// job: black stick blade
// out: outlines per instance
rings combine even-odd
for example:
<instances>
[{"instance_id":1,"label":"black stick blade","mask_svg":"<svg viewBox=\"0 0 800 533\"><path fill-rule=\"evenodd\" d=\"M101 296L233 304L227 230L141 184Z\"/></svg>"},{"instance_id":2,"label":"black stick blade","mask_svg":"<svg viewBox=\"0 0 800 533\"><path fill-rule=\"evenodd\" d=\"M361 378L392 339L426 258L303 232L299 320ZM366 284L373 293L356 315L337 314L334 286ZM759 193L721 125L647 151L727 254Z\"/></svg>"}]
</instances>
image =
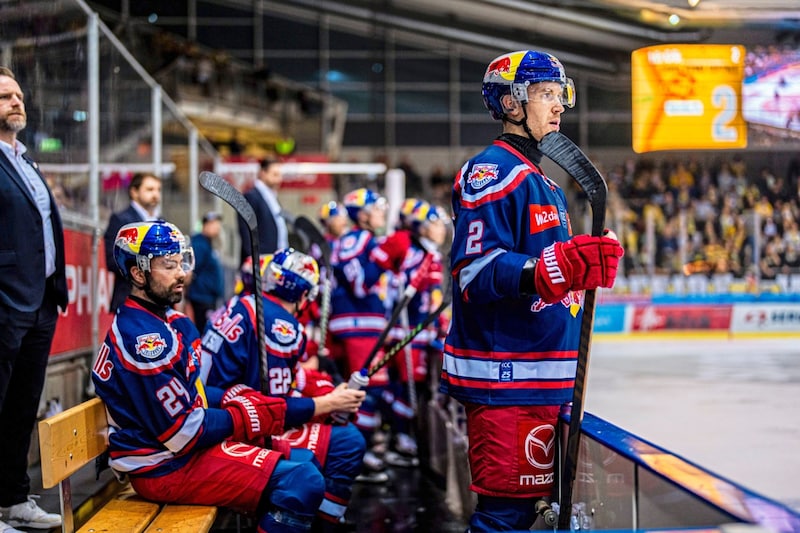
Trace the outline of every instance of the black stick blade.
<instances>
[{"instance_id":1,"label":"black stick blade","mask_svg":"<svg viewBox=\"0 0 800 533\"><path fill-rule=\"evenodd\" d=\"M252 207L247 201L240 191L220 176L209 171L202 171L199 176L199 181L202 187L216 196L220 198L233 207L236 212L244 219L248 227L251 231L257 229L257 219L254 211Z\"/></svg>"},{"instance_id":2,"label":"black stick blade","mask_svg":"<svg viewBox=\"0 0 800 533\"><path fill-rule=\"evenodd\" d=\"M607 192L607 185L603 177L586 155L570 139L559 132L554 131L545 135L539 143L539 150L546 156L567 172L579 185L587 197L592 207L593 217L592 234L598 236L602 233L604 222Z\"/></svg>"},{"instance_id":3,"label":"black stick blade","mask_svg":"<svg viewBox=\"0 0 800 533\"><path fill-rule=\"evenodd\" d=\"M328 242L318 227L307 217L303 215L298 215L294 221L294 229L309 246L314 245L318 246L322 254L322 261L326 267L330 266L330 260L331 250Z\"/></svg>"}]
</instances>

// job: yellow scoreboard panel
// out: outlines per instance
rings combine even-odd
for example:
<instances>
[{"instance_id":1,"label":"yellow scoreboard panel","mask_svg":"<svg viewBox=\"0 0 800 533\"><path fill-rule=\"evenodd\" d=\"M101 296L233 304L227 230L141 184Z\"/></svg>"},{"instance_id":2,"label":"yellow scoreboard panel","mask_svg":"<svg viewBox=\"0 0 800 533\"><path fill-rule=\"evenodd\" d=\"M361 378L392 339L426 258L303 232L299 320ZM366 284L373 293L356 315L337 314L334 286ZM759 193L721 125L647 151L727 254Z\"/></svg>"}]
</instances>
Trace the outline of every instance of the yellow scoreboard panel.
<instances>
[{"instance_id":1,"label":"yellow scoreboard panel","mask_svg":"<svg viewBox=\"0 0 800 533\"><path fill-rule=\"evenodd\" d=\"M739 45L680 45L670 44L637 49L632 54L632 130L633 150L638 153L660 150L744 148L747 143L746 124L741 112L741 92L746 48Z\"/></svg>"}]
</instances>

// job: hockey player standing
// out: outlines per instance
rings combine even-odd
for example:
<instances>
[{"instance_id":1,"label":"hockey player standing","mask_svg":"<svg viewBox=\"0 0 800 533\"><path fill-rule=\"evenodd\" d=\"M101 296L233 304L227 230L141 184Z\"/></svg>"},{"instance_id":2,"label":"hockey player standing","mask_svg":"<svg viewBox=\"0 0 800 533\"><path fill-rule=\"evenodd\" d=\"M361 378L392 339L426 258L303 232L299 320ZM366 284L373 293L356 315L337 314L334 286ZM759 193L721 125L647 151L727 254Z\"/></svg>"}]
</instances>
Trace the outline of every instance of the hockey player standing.
<instances>
[{"instance_id":1,"label":"hockey player standing","mask_svg":"<svg viewBox=\"0 0 800 533\"><path fill-rule=\"evenodd\" d=\"M256 336L255 300L252 293L243 293L232 298L227 305L213 315L203 336L204 365L211 361L207 382L207 393L210 399L218 398L227 389L239 383L256 390L264 390L269 396L285 399L287 407L284 438L290 442L291 447L312 450L320 465L325 479L325 494L317 513L320 520L319 528L325 531L337 531L343 521L355 478L361 471L366 445L362 436L352 423L338 424L325 423L331 412L355 413L366 395L364 391L348 389L345 383L335 388L328 375L301 368L298 364L305 352L307 340L297 316L316 297L320 272L314 258L290 248L275 251L270 260L260 260L264 273L263 298L268 381L262 384L262 372Z\"/></svg>"},{"instance_id":2,"label":"hockey player standing","mask_svg":"<svg viewBox=\"0 0 800 533\"><path fill-rule=\"evenodd\" d=\"M147 499L170 503L219 505L258 515L258 532L283 533L307 531L324 494L324 481L309 452L291 453L292 461L285 458L290 450L276 451L258 446L268 436L282 432L286 408L286 401L239 388L228 391L221 403L208 403L200 378L200 336L191 320L171 307L181 300L186 276L193 269L194 258L183 234L172 224L158 221L127 224L119 230L114 246L115 262L132 286L132 293L118 310L94 364L92 377L98 396L105 402L111 426L109 437L110 465L120 475L128 475L136 492Z\"/></svg>"},{"instance_id":3,"label":"hockey player standing","mask_svg":"<svg viewBox=\"0 0 800 533\"><path fill-rule=\"evenodd\" d=\"M399 271L411 244L408 232L397 232L380 242L375 233L383 231L386 224L386 200L372 190L361 188L347 193L342 200L354 227L342 236L334 246L335 253L332 262L335 284L332 296L332 309L329 327L331 338L330 346L331 356L341 368L345 377L362 368L387 323L385 304L387 283L386 270ZM359 411L356 424L369 444L380 420L377 412L382 392L389 385L388 371L385 366L370 379L366 398ZM363 459L369 472L365 472L362 481L382 482L388 479L382 470L385 466L382 459L369 450Z\"/></svg>"},{"instance_id":4,"label":"hockey player standing","mask_svg":"<svg viewBox=\"0 0 800 533\"><path fill-rule=\"evenodd\" d=\"M502 120L503 132L491 145L465 163L456 176L453 190L454 236L451 259L454 289L452 325L445 344L441 390L466 405L472 488L478 495L477 507L470 520L470 532L527 530L535 520L534 501L553 494L555 450L554 440L560 406L570 401L575 377L584 288L612 287L623 251L616 239L583 235L572 237L565 195L558 185L542 173L538 143L546 133L559 130L562 112L574 104L574 86L558 59L544 52L519 51L500 56L489 64L482 85L482 97L494 120Z\"/></svg>"},{"instance_id":5,"label":"hockey player standing","mask_svg":"<svg viewBox=\"0 0 800 533\"><path fill-rule=\"evenodd\" d=\"M430 255L432 259L424 279L407 305L405 312L407 321L401 317L400 323L393 328L391 336L393 341L399 341L413 328L425 320L441 301L442 265L439 247L444 244L447 229L436 208L426 201L415 198L407 198L400 207L398 230L409 232L412 244L403 263L400 275L395 277L401 281L401 288L411 280L416 278L425 261L425 256ZM391 409L391 429L393 436L393 450L386 451L385 460L395 466L410 466L416 464L417 444L410 431L415 412L411 395L423 392L428 376L428 356L431 351L437 352L435 356L441 357L441 351L433 347L439 342L437 325L431 324L427 329L420 331L406 349L411 351L406 357L404 350L392 360L390 375L391 381L390 390L384 393L384 398Z\"/></svg>"}]
</instances>

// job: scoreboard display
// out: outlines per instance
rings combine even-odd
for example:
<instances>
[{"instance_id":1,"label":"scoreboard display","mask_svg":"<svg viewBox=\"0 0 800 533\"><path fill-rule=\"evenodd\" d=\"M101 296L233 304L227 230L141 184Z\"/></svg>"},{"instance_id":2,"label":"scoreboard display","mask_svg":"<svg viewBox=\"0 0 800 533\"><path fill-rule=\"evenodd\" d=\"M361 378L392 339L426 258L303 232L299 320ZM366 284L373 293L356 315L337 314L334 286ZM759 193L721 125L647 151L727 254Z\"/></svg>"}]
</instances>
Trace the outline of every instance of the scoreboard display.
<instances>
[{"instance_id":1,"label":"scoreboard display","mask_svg":"<svg viewBox=\"0 0 800 533\"><path fill-rule=\"evenodd\" d=\"M635 50L632 54L632 128L633 150L638 153L661 150L712 149L744 148L747 144L747 127L742 113L741 96L745 56L745 47L738 45L681 45L671 44L654 46Z\"/></svg>"}]
</instances>

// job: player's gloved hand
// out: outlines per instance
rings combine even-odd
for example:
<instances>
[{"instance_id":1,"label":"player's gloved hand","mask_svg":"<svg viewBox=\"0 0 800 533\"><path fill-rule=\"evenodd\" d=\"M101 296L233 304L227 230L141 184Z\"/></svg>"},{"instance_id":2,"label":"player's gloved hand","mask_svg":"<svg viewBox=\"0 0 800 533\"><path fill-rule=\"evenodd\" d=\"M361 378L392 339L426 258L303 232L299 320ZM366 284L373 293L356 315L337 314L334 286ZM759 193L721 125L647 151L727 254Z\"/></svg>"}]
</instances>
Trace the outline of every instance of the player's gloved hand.
<instances>
[{"instance_id":1,"label":"player's gloved hand","mask_svg":"<svg viewBox=\"0 0 800 533\"><path fill-rule=\"evenodd\" d=\"M440 261L433 261L433 256L428 254L420 265L417 271L412 277L411 283L414 284L418 291L424 291L442 284L443 278L443 269Z\"/></svg>"},{"instance_id":2,"label":"player's gloved hand","mask_svg":"<svg viewBox=\"0 0 800 533\"><path fill-rule=\"evenodd\" d=\"M234 427L232 439L243 442L257 442L264 436L282 433L285 421L286 403L284 399L266 396L251 389L246 396L242 395L234 396L223 403L222 407L228 411L232 418Z\"/></svg>"},{"instance_id":3,"label":"player's gloved hand","mask_svg":"<svg viewBox=\"0 0 800 533\"><path fill-rule=\"evenodd\" d=\"M370 259L384 269L399 272L401 268L407 253L412 243L411 238L411 233L407 230L399 230L386 238L370 252Z\"/></svg>"},{"instance_id":4,"label":"player's gloved hand","mask_svg":"<svg viewBox=\"0 0 800 533\"><path fill-rule=\"evenodd\" d=\"M270 449L277 452L281 453L286 460L290 459L291 453L291 449L290 442L284 438L280 437L273 436L270 440L271 440Z\"/></svg>"},{"instance_id":5,"label":"player's gloved hand","mask_svg":"<svg viewBox=\"0 0 800 533\"><path fill-rule=\"evenodd\" d=\"M296 389L306 397L315 397L324 395L332 392L335 388L332 377L325 372L301 367L299 367L295 375Z\"/></svg>"},{"instance_id":6,"label":"player's gloved hand","mask_svg":"<svg viewBox=\"0 0 800 533\"><path fill-rule=\"evenodd\" d=\"M529 261L523 269L520 287L523 293L536 293L547 303L554 303L560 301L572 290L595 289L599 287L611 288L615 280L619 262L624 253L623 248L615 238L607 236L597 237L586 235L578 235L565 242L557 242L545 248L537 261Z\"/></svg>"},{"instance_id":7,"label":"player's gloved hand","mask_svg":"<svg viewBox=\"0 0 800 533\"><path fill-rule=\"evenodd\" d=\"M221 399L220 403L223 408L229 400L230 401L233 397L241 395L246 396L250 393L256 392L255 390L248 386L244 384L236 384L225 390Z\"/></svg>"}]
</instances>

